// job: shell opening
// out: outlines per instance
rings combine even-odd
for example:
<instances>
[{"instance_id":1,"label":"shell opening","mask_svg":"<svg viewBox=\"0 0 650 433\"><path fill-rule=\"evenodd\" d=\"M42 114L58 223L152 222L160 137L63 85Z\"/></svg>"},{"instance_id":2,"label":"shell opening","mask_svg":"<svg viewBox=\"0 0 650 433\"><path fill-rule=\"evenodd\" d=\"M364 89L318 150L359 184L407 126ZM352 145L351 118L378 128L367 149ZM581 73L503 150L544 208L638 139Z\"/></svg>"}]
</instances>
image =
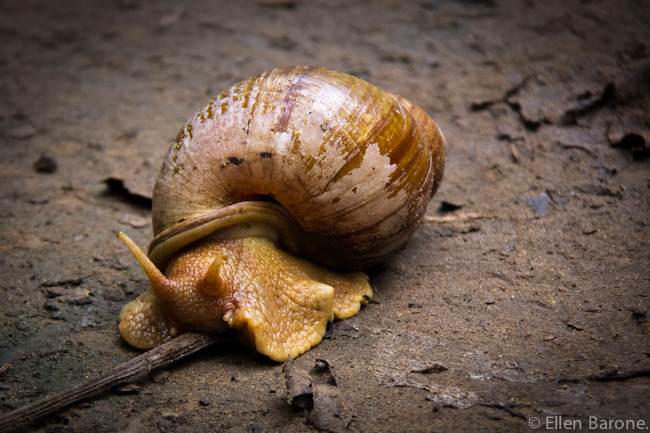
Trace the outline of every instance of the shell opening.
<instances>
[{"instance_id":1,"label":"shell opening","mask_svg":"<svg viewBox=\"0 0 650 433\"><path fill-rule=\"evenodd\" d=\"M274 227L261 223L242 223L224 228L207 236L206 239L223 240L231 240L252 237L259 237L266 238L276 243L280 241L280 234Z\"/></svg>"},{"instance_id":2,"label":"shell opening","mask_svg":"<svg viewBox=\"0 0 650 433\"><path fill-rule=\"evenodd\" d=\"M277 205L282 206L283 205L272 196L274 195L268 194L247 194L249 195L242 196L241 199L243 201L251 201L262 202L273 203Z\"/></svg>"},{"instance_id":3,"label":"shell opening","mask_svg":"<svg viewBox=\"0 0 650 433\"><path fill-rule=\"evenodd\" d=\"M219 234L232 227L252 225L260 232L258 234L248 229L249 234L241 235L248 230L239 228L233 229L230 235L238 238L257 234L267 237L277 242L279 237L284 248L290 252L297 252L301 234L294 229L299 226L289 213L280 205L273 201L272 197L264 195L269 200L261 201L243 201L223 209L219 209L191 220L185 221L171 228L156 235L149 246L149 257L160 269L164 269L178 252L189 244L209 236L217 236L217 239L228 239L225 235ZM260 229L261 225L267 228ZM279 236L271 233L276 232Z\"/></svg>"}]
</instances>

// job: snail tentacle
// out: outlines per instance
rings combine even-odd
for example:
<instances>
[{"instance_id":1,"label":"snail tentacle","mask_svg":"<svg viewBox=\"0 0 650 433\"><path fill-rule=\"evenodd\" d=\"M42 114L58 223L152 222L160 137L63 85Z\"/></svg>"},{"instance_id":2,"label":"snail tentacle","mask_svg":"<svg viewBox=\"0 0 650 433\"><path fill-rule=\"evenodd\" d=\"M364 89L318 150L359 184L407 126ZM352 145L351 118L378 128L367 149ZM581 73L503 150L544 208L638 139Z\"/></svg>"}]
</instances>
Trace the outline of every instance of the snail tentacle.
<instances>
[{"instance_id":1,"label":"snail tentacle","mask_svg":"<svg viewBox=\"0 0 650 433\"><path fill-rule=\"evenodd\" d=\"M124 241L132 252L149 279L153 287L163 287L171 284L165 276L132 239L122 232L118 232L116 236Z\"/></svg>"}]
</instances>

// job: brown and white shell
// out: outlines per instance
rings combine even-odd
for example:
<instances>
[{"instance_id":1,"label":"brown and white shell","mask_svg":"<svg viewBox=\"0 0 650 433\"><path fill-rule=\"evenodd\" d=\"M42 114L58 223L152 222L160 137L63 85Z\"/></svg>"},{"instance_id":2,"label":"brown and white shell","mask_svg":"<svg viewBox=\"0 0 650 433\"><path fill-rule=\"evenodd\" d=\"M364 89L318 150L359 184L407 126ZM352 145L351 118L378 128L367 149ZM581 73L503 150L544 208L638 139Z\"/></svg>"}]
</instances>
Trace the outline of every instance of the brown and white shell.
<instances>
[{"instance_id":1,"label":"brown and white shell","mask_svg":"<svg viewBox=\"0 0 650 433\"><path fill-rule=\"evenodd\" d=\"M384 91L358 78L321 67L296 66L268 71L237 84L214 98L189 119L170 148L154 188L152 217L154 234L149 250L150 259L163 270L178 250L190 243L233 226L262 224L273 228L284 247L321 265L333 268L362 268L380 262L407 242L425 212L429 200L440 184L444 169L445 141L438 127L423 110L400 97Z\"/></svg>"}]
</instances>

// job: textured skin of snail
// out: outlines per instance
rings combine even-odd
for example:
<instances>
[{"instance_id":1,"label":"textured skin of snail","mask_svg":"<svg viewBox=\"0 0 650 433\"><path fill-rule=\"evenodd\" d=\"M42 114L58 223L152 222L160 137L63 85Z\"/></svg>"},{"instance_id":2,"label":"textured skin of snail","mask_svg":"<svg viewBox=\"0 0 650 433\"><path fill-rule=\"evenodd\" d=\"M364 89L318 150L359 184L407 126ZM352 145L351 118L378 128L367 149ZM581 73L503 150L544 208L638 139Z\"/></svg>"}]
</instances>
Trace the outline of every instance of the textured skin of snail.
<instances>
[{"instance_id":1,"label":"textured skin of snail","mask_svg":"<svg viewBox=\"0 0 650 433\"><path fill-rule=\"evenodd\" d=\"M428 202L442 181L446 143L436 124L418 106L354 77L320 67L298 66L268 71L233 86L213 99L189 119L171 146L154 187L152 220L154 233L148 256L122 234L152 282L152 288L122 309L120 331L128 342L140 348L153 347L186 330L221 331L231 328L261 353L279 361L301 354L322 340L328 320L353 316L372 294L367 276L358 270L381 262L406 244L425 212Z\"/></svg>"}]
</instances>

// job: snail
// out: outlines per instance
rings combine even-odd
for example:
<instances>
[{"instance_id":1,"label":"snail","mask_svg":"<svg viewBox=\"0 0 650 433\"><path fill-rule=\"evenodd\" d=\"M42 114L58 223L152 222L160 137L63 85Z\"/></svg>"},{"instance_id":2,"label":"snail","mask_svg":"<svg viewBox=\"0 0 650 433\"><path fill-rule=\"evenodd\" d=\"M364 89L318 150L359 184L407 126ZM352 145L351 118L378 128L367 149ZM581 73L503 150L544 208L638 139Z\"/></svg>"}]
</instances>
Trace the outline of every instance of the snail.
<instances>
[{"instance_id":1,"label":"snail","mask_svg":"<svg viewBox=\"0 0 650 433\"><path fill-rule=\"evenodd\" d=\"M400 97L352 76L321 67L295 66L271 70L239 83L215 97L189 119L171 145L154 187L152 217L154 237L146 255L126 234L118 233L134 254L151 282L151 288L121 309L119 329L124 339L136 348L149 349L187 331L215 332L236 329L241 340L277 362L296 357L321 342L329 321L353 317L373 294L365 268L382 262L405 245L417 227L441 181L444 169L445 140L439 129L423 110Z\"/></svg>"}]
</instances>

